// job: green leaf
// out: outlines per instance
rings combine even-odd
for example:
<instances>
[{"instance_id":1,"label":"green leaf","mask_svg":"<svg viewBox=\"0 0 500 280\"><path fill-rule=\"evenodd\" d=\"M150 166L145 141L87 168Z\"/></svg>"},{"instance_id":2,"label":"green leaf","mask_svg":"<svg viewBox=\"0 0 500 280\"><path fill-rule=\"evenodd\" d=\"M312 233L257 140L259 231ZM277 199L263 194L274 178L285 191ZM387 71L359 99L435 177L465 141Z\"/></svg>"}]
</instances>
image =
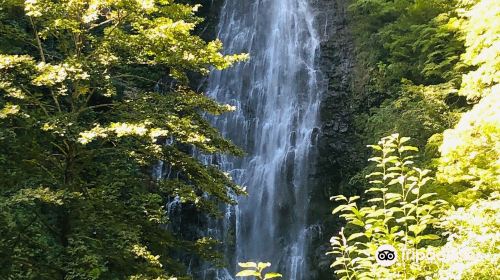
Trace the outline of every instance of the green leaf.
<instances>
[{"instance_id":1,"label":"green leaf","mask_svg":"<svg viewBox=\"0 0 500 280\"><path fill-rule=\"evenodd\" d=\"M390 156L385 158L381 161L384 163L394 163L398 162L399 158L396 156Z\"/></svg>"},{"instance_id":2,"label":"green leaf","mask_svg":"<svg viewBox=\"0 0 500 280\"><path fill-rule=\"evenodd\" d=\"M360 233L355 233L350 235L347 239L347 241L350 241L360 237L364 236L366 235L362 232Z\"/></svg>"},{"instance_id":3,"label":"green leaf","mask_svg":"<svg viewBox=\"0 0 500 280\"><path fill-rule=\"evenodd\" d=\"M353 219L353 220L349 222L352 224L357 225L363 227L364 227L364 224L361 220L357 219Z\"/></svg>"},{"instance_id":4,"label":"green leaf","mask_svg":"<svg viewBox=\"0 0 500 280\"><path fill-rule=\"evenodd\" d=\"M350 203L355 201L359 199L361 197L359 196L352 196L354 197L350 197L348 201Z\"/></svg>"},{"instance_id":5,"label":"green leaf","mask_svg":"<svg viewBox=\"0 0 500 280\"><path fill-rule=\"evenodd\" d=\"M425 224L421 224L417 225L410 225L408 229L416 235L418 235L425 230L426 226Z\"/></svg>"},{"instance_id":6,"label":"green leaf","mask_svg":"<svg viewBox=\"0 0 500 280\"><path fill-rule=\"evenodd\" d=\"M253 276L260 277L260 273L256 272L258 271L252 270L243 270L239 272L236 275L236 277L242 277Z\"/></svg>"},{"instance_id":7,"label":"green leaf","mask_svg":"<svg viewBox=\"0 0 500 280\"><path fill-rule=\"evenodd\" d=\"M392 179L388 184L389 186L399 183L401 181L400 178L394 178L396 179Z\"/></svg>"},{"instance_id":8,"label":"green leaf","mask_svg":"<svg viewBox=\"0 0 500 280\"><path fill-rule=\"evenodd\" d=\"M382 151L382 147L381 147L378 145L368 145L366 146L375 150Z\"/></svg>"},{"instance_id":9,"label":"green leaf","mask_svg":"<svg viewBox=\"0 0 500 280\"><path fill-rule=\"evenodd\" d=\"M365 193L374 192L381 192L382 190L383 189L379 188L372 187L365 191Z\"/></svg>"},{"instance_id":10,"label":"green leaf","mask_svg":"<svg viewBox=\"0 0 500 280\"><path fill-rule=\"evenodd\" d=\"M406 216L408 217L404 217L396 219L396 222L399 223L404 223L408 221L412 221L415 220L415 217L411 216Z\"/></svg>"},{"instance_id":11,"label":"green leaf","mask_svg":"<svg viewBox=\"0 0 500 280\"><path fill-rule=\"evenodd\" d=\"M373 181L369 181L369 183L374 184L382 184L384 183L380 180L371 180Z\"/></svg>"},{"instance_id":12,"label":"green leaf","mask_svg":"<svg viewBox=\"0 0 500 280\"><path fill-rule=\"evenodd\" d=\"M378 163L382 162L382 158L380 157L371 157L373 158L369 158L368 161L369 161L380 162Z\"/></svg>"},{"instance_id":13,"label":"green leaf","mask_svg":"<svg viewBox=\"0 0 500 280\"><path fill-rule=\"evenodd\" d=\"M345 205L340 205L336 207L332 212L332 214L335 214L339 212L340 211L341 211L346 207L348 206Z\"/></svg>"},{"instance_id":14,"label":"green leaf","mask_svg":"<svg viewBox=\"0 0 500 280\"><path fill-rule=\"evenodd\" d=\"M261 271L266 268L271 266L271 263L267 262L259 262L258 265L258 269Z\"/></svg>"},{"instance_id":15,"label":"green leaf","mask_svg":"<svg viewBox=\"0 0 500 280\"><path fill-rule=\"evenodd\" d=\"M390 198L392 199L388 199L386 202L387 205L391 204L397 201L400 201L400 198Z\"/></svg>"},{"instance_id":16,"label":"green leaf","mask_svg":"<svg viewBox=\"0 0 500 280\"><path fill-rule=\"evenodd\" d=\"M402 165L405 166L414 164L414 162L409 160L405 161L404 161Z\"/></svg>"},{"instance_id":17,"label":"green leaf","mask_svg":"<svg viewBox=\"0 0 500 280\"><path fill-rule=\"evenodd\" d=\"M376 176L383 176L383 173L381 172L374 172L370 173L371 174L365 176L365 178L368 178Z\"/></svg>"},{"instance_id":18,"label":"green leaf","mask_svg":"<svg viewBox=\"0 0 500 280\"><path fill-rule=\"evenodd\" d=\"M254 262L246 262L244 263L238 263L239 266L245 268L257 268L257 264Z\"/></svg>"},{"instance_id":19,"label":"green leaf","mask_svg":"<svg viewBox=\"0 0 500 280\"><path fill-rule=\"evenodd\" d=\"M269 273L266 273L264 279L265 280L275 278L281 278L282 276L281 274L273 272Z\"/></svg>"},{"instance_id":20,"label":"green leaf","mask_svg":"<svg viewBox=\"0 0 500 280\"><path fill-rule=\"evenodd\" d=\"M385 196L386 199L396 198L400 198L402 197L401 194L395 193L386 193Z\"/></svg>"},{"instance_id":21,"label":"green leaf","mask_svg":"<svg viewBox=\"0 0 500 280\"><path fill-rule=\"evenodd\" d=\"M400 148L399 147L399 152L412 151L418 152L419 151L417 147L409 146L404 146Z\"/></svg>"},{"instance_id":22,"label":"green leaf","mask_svg":"<svg viewBox=\"0 0 500 280\"><path fill-rule=\"evenodd\" d=\"M433 179L430 177L426 177L422 179L420 183L419 181L419 186L423 186L429 181Z\"/></svg>"},{"instance_id":23,"label":"green leaf","mask_svg":"<svg viewBox=\"0 0 500 280\"><path fill-rule=\"evenodd\" d=\"M258 271L252 270L244 270L239 272L235 275L238 277L242 277L253 276L260 277L260 273L256 272Z\"/></svg>"},{"instance_id":24,"label":"green leaf","mask_svg":"<svg viewBox=\"0 0 500 280\"><path fill-rule=\"evenodd\" d=\"M401 137L399 141L400 144L403 144L409 141L410 140L412 139L409 137Z\"/></svg>"},{"instance_id":25,"label":"green leaf","mask_svg":"<svg viewBox=\"0 0 500 280\"><path fill-rule=\"evenodd\" d=\"M436 240L441 238L437 235L433 234L427 234L429 235L417 236L415 242L417 244L419 244L421 241L426 240Z\"/></svg>"},{"instance_id":26,"label":"green leaf","mask_svg":"<svg viewBox=\"0 0 500 280\"><path fill-rule=\"evenodd\" d=\"M440 239L440 236L433 234L430 234L422 236L422 239L431 240L435 240Z\"/></svg>"},{"instance_id":27,"label":"green leaf","mask_svg":"<svg viewBox=\"0 0 500 280\"><path fill-rule=\"evenodd\" d=\"M436 193L426 193L422 195L419 197L419 200L423 200L432 196L437 195Z\"/></svg>"},{"instance_id":28,"label":"green leaf","mask_svg":"<svg viewBox=\"0 0 500 280\"><path fill-rule=\"evenodd\" d=\"M337 196L332 196L330 199L330 200L339 201L341 200L348 201L346 197L343 195L335 195Z\"/></svg>"},{"instance_id":29,"label":"green leaf","mask_svg":"<svg viewBox=\"0 0 500 280\"><path fill-rule=\"evenodd\" d=\"M401 167L397 166L392 166L394 167L390 167L386 170L389 171L401 171L402 169Z\"/></svg>"}]
</instances>

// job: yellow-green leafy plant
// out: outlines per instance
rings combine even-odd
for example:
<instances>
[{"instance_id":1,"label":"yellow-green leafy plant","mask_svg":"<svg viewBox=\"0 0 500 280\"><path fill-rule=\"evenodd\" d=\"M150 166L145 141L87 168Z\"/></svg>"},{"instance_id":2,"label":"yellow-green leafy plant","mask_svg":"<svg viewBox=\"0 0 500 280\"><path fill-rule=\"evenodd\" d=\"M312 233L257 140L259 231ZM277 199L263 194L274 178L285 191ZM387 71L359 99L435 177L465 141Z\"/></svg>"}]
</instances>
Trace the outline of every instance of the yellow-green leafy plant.
<instances>
[{"instance_id":1,"label":"yellow-green leafy plant","mask_svg":"<svg viewBox=\"0 0 500 280\"><path fill-rule=\"evenodd\" d=\"M478 102L481 98L490 94L494 94L500 90L500 58L499 60L500 52L499 44L500 34L500 6L496 0L459 0L457 10L458 18L450 18L450 24L457 27L463 37L466 49L461 58L462 63L468 66L472 66L470 71L463 75L459 94L466 96L468 100L474 103Z\"/></svg>"},{"instance_id":2,"label":"yellow-green leafy plant","mask_svg":"<svg viewBox=\"0 0 500 280\"><path fill-rule=\"evenodd\" d=\"M454 204L462 206L468 205L480 198L485 199L491 193L500 190L500 113L498 109L500 105L500 90L499 92L483 97L479 103L475 105L472 109L463 115L455 127L444 131L442 144L440 148L441 156L438 161L438 165L437 180L444 183L461 186L462 191L454 197Z\"/></svg>"},{"instance_id":3,"label":"yellow-green leafy plant","mask_svg":"<svg viewBox=\"0 0 500 280\"><path fill-rule=\"evenodd\" d=\"M439 248L436 259L439 264L439 269L436 278L444 280L461 279L485 279L500 279L500 268L498 265L500 261L500 217L498 214L500 210L500 194L497 192L493 192L488 199L480 199L468 207L461 207L457 209L451 209L442 217L440 225L446 232L448 237L448 242L443 246Z\"/></svg>"},{"instance_id":4,"label":"yellow-green leafy plant","mask_svg":"<svg viewBox=\"0 0 500 280\"><path fill-rule=\"evenodd\" d=\"M430 248L428 244L429 240L435 240L440 238L433 229L438 220L438 216L443 212L445 204L443 200L433 199L434 193L425 192L424 187L431 178L427 175L431 171L415 167L412 154L419 150L415 147L404 144L411 139L394 134L383 138L375 145L370 145L377 155L368 160L376 163L376 170L368 175L372 187L366 190L366 194L372 196L358 204L359 196L347 198L341 194L331 198L342 203L333 210L333 214L339 213L347 222L338 235L331 238L332 251L328 253L337 257L331 266L335 268L340 279L415 279L433 274L436 268L431 262L417 259ZM385 244L392 245L397 251L398 259L396 263L388 267L380 266L375 259L375 253L378 247Z\"/></svg>"},{"instance_id":5,"label":"yellow-green leafy plant","mask_svg":"<svg viewBox=\"0 0 500 280\"><path fill-rule=\"evenodd\" d=\"M243 270L237 273L236 276L239 277L255 277L255 279L262 280L272 279L277 278L281 278L282 276L281 274L274 272L268 272L264 274L264 270L272 265L268 262L246 262L244 263L238 263L239 266L243 268Z\"/></svg>"}]
</instances>

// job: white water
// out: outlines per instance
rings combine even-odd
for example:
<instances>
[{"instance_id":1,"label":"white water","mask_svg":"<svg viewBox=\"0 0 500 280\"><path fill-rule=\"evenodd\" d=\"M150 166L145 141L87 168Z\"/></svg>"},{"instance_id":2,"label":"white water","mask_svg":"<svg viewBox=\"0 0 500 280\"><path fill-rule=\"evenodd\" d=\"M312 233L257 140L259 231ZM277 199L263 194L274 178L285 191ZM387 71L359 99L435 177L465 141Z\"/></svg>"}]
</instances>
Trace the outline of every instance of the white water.
<instances>
[{"instance_id":1,"label":"white water","mask_svg":"<svg viewBox=\"0 0 500 280\"><path fill-rule=\"evenodd\" d=\"M320 96L321 90L318 85L318 75L316 63L320 41L314 27L314 17L306 0L226 0L221 12L218 37L223 41L227 53L250 53L250 60L223 71L214 71L209 78L208 95L220 102L236 106L236 111L213 119L213 124L222 131L223 135L245 150L248 154L245 158L222 157L219 161L223 169L231 173L234 180L241 185L247 187L249 197L240 197L238 207L226 207L225 220L213 225L209 233L229 243L231 239L231 228L235 229L236 246L226 246L226 254L235 267L237 261L259 260L273 262L272 270L281 272L285 279L296 280L307 279L307 215L309 204L310 173L314 160L314 144L317 133ZM210 273L207 279L232 279L227 269Z\"/></svg>"}]
</instances>

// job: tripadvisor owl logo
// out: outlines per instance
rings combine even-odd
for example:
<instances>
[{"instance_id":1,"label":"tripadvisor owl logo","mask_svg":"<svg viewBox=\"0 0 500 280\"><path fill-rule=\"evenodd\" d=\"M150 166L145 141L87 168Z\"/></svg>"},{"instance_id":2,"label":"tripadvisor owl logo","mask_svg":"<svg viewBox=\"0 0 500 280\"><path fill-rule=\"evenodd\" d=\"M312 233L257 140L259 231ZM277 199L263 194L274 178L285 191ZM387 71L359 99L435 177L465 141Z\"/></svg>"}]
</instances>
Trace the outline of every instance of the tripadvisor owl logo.
<instances>
[{"instance_id":1,"label":"tripadvisor owl logo","mask_svg":"<svg viewBox=\"0 0 500 280\"><path fill-rule=\"evenodd\" d=\"M378 247L376 251L375 256L377 263L383 266L390 266L394 264L397 260L397 254L396 250L393 246L386 244Z\"/></svg>"}]
</instances>

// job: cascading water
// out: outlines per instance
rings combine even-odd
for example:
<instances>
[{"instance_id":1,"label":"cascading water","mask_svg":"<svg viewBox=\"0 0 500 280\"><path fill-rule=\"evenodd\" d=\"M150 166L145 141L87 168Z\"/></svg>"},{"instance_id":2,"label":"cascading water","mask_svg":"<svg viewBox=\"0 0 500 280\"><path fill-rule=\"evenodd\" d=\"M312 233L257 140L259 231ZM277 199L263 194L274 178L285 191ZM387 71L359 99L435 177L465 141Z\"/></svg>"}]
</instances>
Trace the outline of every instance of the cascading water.
<instances>
[{"instance_id":1,"label":"cascading water","mask_svg":"<svg viewBox=\"0 0 500 280\"><path fill-rule=\"evenodd\" d=\"M221 167L230 173L236 182L248 189L249 196L240 198L237 207L227 207L225 220L214 225L210 232L228 242L231 227L235 229L235 252L226 252L233 261L259 260L273 262L273 270L281 272L285 279L308 279L306 258L307 246L307 215L309 203L308 196L311 184L309 177L314 160L312 153L317 132L321 88L318 84L318 74L316 63L320 41L314 27L314 18L307 0L226 0L221 12L218 37L223 41L227 53L249 53L250 60L223 71L214 71L209 78L208 94L217 101L235 106L236 112L213 118L213 123L224 135L247 152L247 156L243 158L223 157L218 160ZM232 279L225 270L205 278Z\"/></svg>"}]
</instances>

